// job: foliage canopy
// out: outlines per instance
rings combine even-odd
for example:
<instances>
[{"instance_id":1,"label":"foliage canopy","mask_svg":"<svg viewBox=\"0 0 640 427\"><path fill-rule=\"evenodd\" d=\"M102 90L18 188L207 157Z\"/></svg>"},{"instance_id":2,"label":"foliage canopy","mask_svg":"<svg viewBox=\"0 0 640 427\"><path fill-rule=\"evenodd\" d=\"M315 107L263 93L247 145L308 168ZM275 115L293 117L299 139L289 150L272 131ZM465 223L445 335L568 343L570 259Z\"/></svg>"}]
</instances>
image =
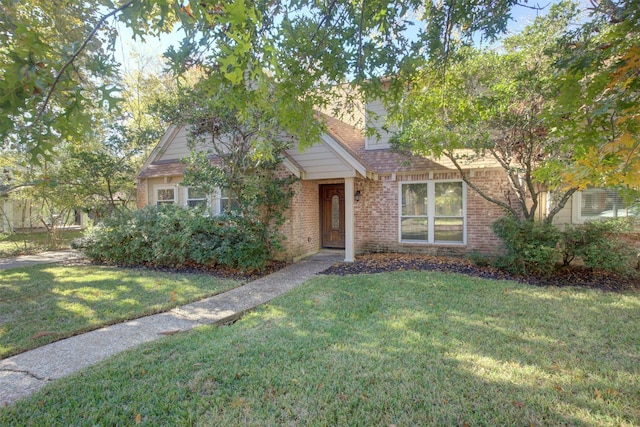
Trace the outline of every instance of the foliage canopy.
<instances>
[{"instance_id":1,"label":"foliage canopy","mask_svg":"<svg viewBox=\"0 0 640 427\"><path fill-rule=\"evenodd\" d=\"M285 0L275 2L262 0L99 0L91 3L75 0L54 3L42 0L6 1L0 11L0 133L4 146L29 152L33 161L50 155L57 143L81 139L91 128L93 116L119 107L120 81L113 53L118 23L130 29L136 38L154 37L178 27L186 33L181 45L166 52L172 70L180 74L198 65L204 72L209 96L223 84L245 88L225 100L241 118L250 116L249 106L273 102L272 93L277 93L275 113L280 123L304 145L312 143L323 129L314 121L313 109L338 105L338 110L348 111L353 99L335 99L332 87L348 83L368 97L391 97L413 82L426 60L439 70L455 70L465 48L483 40L493 41L504 32L518 0L443 1L437 2L375 0L362 2ZM517 44L530 50L546 46L545 63L520 71L550 77L540 89L549 92L555 82L558 97L545 107L545 130L556 142L556 148L564 144L571 155L556 165L569 189L597 185L637 187L639 166L638 107L640 52L638 38L638 0L592 1L591 15L575 21L554 44L536 44L541 32L534 30L522 34ZM505 97L527 89L504 85ZM468 125L468 131L479 125L472 120ZM522 53L511 52L513 62ZM496 109L489 108L485 114L497 114ZM467 105L467 113L480 105ZM543 181L558 174L547 173ZM439 133L449 133L445 126Z\"/></svg>"}]
</instances>

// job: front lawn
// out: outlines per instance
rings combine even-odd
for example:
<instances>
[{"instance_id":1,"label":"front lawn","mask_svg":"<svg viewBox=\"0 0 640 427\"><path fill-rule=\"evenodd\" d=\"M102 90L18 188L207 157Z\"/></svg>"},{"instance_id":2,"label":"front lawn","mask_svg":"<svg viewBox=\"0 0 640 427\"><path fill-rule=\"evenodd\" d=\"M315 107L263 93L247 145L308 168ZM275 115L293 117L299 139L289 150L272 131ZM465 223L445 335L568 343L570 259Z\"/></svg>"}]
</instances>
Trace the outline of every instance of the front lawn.
<instances>
[{"instance_id":1,"label":"front lawn","mask_svg":"<svg viewBox=\"0 0 640 427\"><path fill-rule=\"evenodd\" d=\"M178 274L88 265L40 265L32 267L4 270L0 270L0 358L2 358L89 330L135 318L164 311L177 306L219 293L240 285L238 281L218 279L212 276L197 274Z\"/></svg>"},{"instance_id":2,"label":"front lawn","mask_svg":"<svg viewBox=\"0 0 640 427\"><path fill-rule=\"evenodd\" d=\"M68 248L72 240L83 235L83 230L71 229L67 230L60 230L55 242L53 242L49 233L43 231L25 232L13 233L8 235L4 234L0 234L0 258L32 253L46 250Z\"/></svg>"},{"instance_id":3,"label":"front lawn","mask_svg":"<svg viewBox=\"0 0 640 427\"><path fill-rule=\"evenodd\" d=\"M0 411L0 425L321 425L404 426L417 425L532 425L625 426L640 425L640 296L637 292L613 293L572 288L546 288L447 273L399 272L356 276L320 276L251 313L229 327L208 326L166 338L119 355L92 368L52 384L30 398Z\"/></svg>"}]
</instances>

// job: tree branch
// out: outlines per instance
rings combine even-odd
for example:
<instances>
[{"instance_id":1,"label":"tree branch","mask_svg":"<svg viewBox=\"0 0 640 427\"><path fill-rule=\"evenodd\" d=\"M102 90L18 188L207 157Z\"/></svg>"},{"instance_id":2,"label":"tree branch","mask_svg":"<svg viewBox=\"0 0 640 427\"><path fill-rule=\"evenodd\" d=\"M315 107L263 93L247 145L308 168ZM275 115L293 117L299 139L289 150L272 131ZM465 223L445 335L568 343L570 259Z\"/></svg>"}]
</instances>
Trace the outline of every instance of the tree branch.
<instances>
[{"instance_id":1,"label":"tree branch","mask_svg":"<svg viewBox=\"0 0 640 427\"><path fill-rule=\"evenodd\" d=\"M310 41L312 45L315 39L315 38L319 31L322 27L327 19L332 13L334 7L335 7L337 0L332 0L332 1L327 10L327 12L322 18L317 27L310 40Z\"/></svg>"},{"instance_id":2,"label":"tree branch","mask_svg":"<svg viewBox=\"0 0 640 427\"><path fill-rule=\"evenodd\" d=\"M495 204L500 207L505 211L517 217L517 213L512 207L505 203L486 194L478 187L473 183L462 169L457 160L453 154L448 152L442 152L454 165L460 174L463 181L479 195L483 198L491 203Z\"/></svg>"},{"instance_id":3,"label":"tree branch","mask_svg":"<svg viewBox=\"0 0 640 427\"><path fill-rule=\"evenodd\" d=\"M363 61L363 42L362 44L363 36L363 24L365 9L365 1L367 0L362 0L360 18L358 32L358 47L357 70L357 79L359 83L364 76L363 75L364 66Z\"/></svg>"},{"instance_id":4,"label":"tree branch","mask_svg":"<svg viewBox=\"0 0 640 427\"><path fill-rule=\"evenodd\" d=\"M89 35L85 39L81 45L72 55L57 73L55 78L39 111L34 122L40 121L49 103L57 85L66 69L73 64L73 63L86 47L106 20L132 5L135 0L131 0L107 14L102 16Z\"/></svg>"},{"instance_id":5,"label":"tree branch","mask_svg":"<svg viewBox=\"0 0 640 427\"><path fill-rule=\"evenodd\" d=\"M554 207L548 214L544 221L545 224L551 224L554 217L566 204L571 197L578 189L574 187L575 188L571 188L565 192L558 202Z\"/></svg>"},{"instance_id":6,"label":"tree branch","mask_svg":"<svg viewBox=\"0 0 640 427\"><path fill-rule=\"evenodd\" d=\"M517 6L534 10L539 11L541 11L547 8L551 3L552 2L548 3L544 6L540 6L538 5L534 6L528 5L525 3L515 3Z\"/></svg>"}]
</instances>

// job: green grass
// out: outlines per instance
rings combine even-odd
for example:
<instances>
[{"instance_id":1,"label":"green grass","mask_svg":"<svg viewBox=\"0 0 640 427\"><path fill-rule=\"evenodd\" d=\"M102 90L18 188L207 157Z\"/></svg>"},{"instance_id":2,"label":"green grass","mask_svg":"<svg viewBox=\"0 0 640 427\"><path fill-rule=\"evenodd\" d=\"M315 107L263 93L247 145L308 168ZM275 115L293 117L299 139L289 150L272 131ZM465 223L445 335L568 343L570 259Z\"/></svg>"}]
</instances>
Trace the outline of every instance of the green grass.
<instances>
[{"instance_id":1,"label":"green grass","mask_svg":"<svg viewBox=\"0 0 640 427\"><path fill-rule=\"evenodd\" d=\"M477 426L518 425L632 426L640 424L640 297L635 293L618 294L567 288L542 288L448 274L417 272L402 272L364 276L318 277L227 327L204 327L137 348L66 379L55 382L28 399L0 411L1 425L132 425L139 421L141 425L355 425L365 426L462 425Z\"/></svg>"},{"instance_id":2,"label":"green grass","mask_svg":"<svg viewBox=\"0 0 640 427\"><path fill-rule=\"evenodd\" d=\"M38 266L4 270L0 270L0 357L5 357L67 337L118 322L159 312L236 287L240 282L215 278L211 276L192 274L185 275L148 271L96 266L73 266L42 265Z\"/></svg>"},{"instance_id":3,"label":"green grass","mask_svg":"<svg viewBox=\"0 0 640 427\"><path fill-rule=\"evenodd\" d=\"M68 248L72 240L83 235L83 230L61 230L56 243L52 242L51 237L48 233L40 231L31 233L27 232L13 233L9 235L4 234L0 234L0 258L8 257L18 255L53 249Z\"/></svg>"}]
</instances>

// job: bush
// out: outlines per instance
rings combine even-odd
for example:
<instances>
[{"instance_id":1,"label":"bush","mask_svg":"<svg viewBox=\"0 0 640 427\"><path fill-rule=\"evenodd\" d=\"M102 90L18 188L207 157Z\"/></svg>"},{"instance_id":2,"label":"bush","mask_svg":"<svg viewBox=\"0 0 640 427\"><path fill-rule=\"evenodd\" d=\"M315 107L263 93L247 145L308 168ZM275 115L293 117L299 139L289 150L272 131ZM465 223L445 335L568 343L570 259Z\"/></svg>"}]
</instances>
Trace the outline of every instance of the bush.
<instances>
[{"instance_id":1,"label":"bush","mask_svg":"<svg viewBox=\"0 0 640 427\"><path fill-rule=\"evenodd\" d=\"M502 217L493 224L494 233L503 241L505 253L494 260L494 266L518 274L538 274L546 276L551 274L560 260L567 266L576 258L581 259L587 268L602 270L624 275L633 274L633 262L636 255L633 250L622 243L620 236L631 229L629 221L622 219L603 221L591 221L579 226L568 227L562 232L549 224L518 220L512 217Z\"/></svg>"},{"instance_id":2,"label":"bush","mask_svg":"<svg viewBox=\"0 0 640 427\"><path fill-rule=\"evenodd\" d=\"M633 250L622 243L619 237L630 230L631 226L629 221L621 219L613 219L605 221L590 221L580 226L568 227L562 234L560 245L564 264L568 265L575 257L581 258L585 266L589 268L609 271L624 275L632 274L633 270L632 264L636 255Z\"/></svg>"},{"instance_id":3,"label":"bush","mask_svg":"<svg viewBox=\"0 0 640 427\"><path fill-rule=\"evenodd\" d=\"M494 260L494 266L518 274L536 274L547 276L553 272L560 258L560 254L556 247L560 237L558 230L551 225L529 221L522 221L510 216L499 219L493 223L493 229L495 233L503 242L505 253Z\"/></svg>"},{"instance_id":4,"label":"bush","mask_svg":"<svg viewBox=\"0 0 640 427\"><path fill-rule=\"evenodd\" d=\"M206 266L219 266L247 271L263 269L271 258L272 249L278 247L277 236L272 236L266 228L241 216L205 217L198 209L184 209L171 205L162 207L149 206L137 211L124 212L106 220L89 231L81 241L77 241L74 245L83 251L87 257L93 260L106 263L129 266L136 265L147 265L159 267L179 267L190 264Z\"/></svg>"}]
</instances>

